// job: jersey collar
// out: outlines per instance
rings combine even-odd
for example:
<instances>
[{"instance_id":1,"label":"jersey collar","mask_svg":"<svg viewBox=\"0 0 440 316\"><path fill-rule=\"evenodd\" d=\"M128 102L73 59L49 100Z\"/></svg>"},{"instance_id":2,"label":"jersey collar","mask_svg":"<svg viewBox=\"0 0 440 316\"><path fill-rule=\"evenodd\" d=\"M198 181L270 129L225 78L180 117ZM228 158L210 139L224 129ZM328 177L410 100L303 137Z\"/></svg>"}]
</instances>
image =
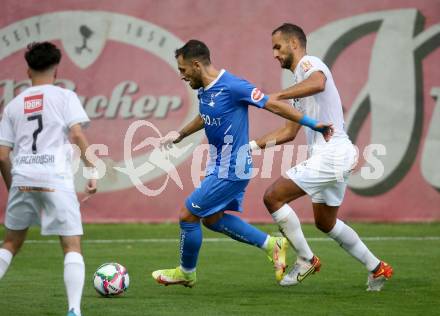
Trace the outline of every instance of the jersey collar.
<instances>
[{"instance_id":1,"label":"jersey collar","mask_svg":"<svg viewBox=\"0 0 440 316\"><path fill-rule=\"evenodd\" d=\"M299 68L301 63L303 60L304 59L307 57L309 57L309 54L308 56L307 54L303 56L299 61L295 68L294 73L296 73Z\"/></svg>"},{"instance_id":2,"label":"jersey collar","mask_svg":"<svg viewBox=\"0 0 440 316\"><path fill-rule=\"evenodd\" d=\"M209 85L204 88L204 91L206 91L215 85L224 73L226 71L223 69L222 68L218 75Z\"/></svg>"}]
</instances>

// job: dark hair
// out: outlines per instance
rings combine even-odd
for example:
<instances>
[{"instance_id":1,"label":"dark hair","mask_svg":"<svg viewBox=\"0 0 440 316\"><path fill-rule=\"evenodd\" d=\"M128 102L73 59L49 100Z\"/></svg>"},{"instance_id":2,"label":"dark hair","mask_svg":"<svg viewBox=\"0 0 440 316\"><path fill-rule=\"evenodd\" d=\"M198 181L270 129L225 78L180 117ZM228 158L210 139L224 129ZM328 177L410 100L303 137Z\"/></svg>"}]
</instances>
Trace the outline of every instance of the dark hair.
<instances>
[{"instance_id":1,"label":"dark hair","mask_svg":"<svg viewBox=\"0 0 440 316\"><path fill-rule=\"evenodd\" d=\"M284 23L284 24L275 29L272 33L273 36L276 32L280 32L284 35L291 37L291 36L295 37L300 41L301 45L305 48L307 44L307 41L306 36L302 28L296 25L288 23Z\"/></svg>"},{"instance_id":2,"label":"dark hair","mask_svg":"<svg viewBox=\"0 0 440 316\"><path fill-rule=\"evenodd\" d=\"M39 71L43 71L47 70L53 66L59 64L61 59L61 51L53 44L49 42L35 42L27 45L27 50L25 54L25 58L28 65L32 70Z\"/></svg>"},{"instance_id":3,"label":"dark hair","mask_svg":"<svg viewBox=\"0 0 440 316\"><path fill-rule=\"evenodd\" d=\"M210 53L209 49L206 45L206 44L198 40L192 39L191 39L182 47L178 49L176 49L175 54L175 58L178 58L178 56L182 56L184 60L191 59L197 59L201 62L206 65L211 63L210 58Z\"/></svg>"}]
</instances>

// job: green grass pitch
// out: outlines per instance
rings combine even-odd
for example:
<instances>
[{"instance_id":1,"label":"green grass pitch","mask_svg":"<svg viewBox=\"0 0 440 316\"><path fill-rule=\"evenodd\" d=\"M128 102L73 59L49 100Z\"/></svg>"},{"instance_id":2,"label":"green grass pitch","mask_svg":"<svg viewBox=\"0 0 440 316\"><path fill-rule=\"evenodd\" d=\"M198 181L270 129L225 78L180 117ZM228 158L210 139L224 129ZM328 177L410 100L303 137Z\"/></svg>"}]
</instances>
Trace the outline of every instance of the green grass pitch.
<instances>
[{"instance_id":1,"label":"green grass pitch","mask_svg":"<svg viewBox=\"0 0 440 316\"><path fill-rule=\"evenodd\" d=\"M202 245L198 267L198 282L193 289L176 286L163 287L155 283L151 276L153 270L178 266L178 224L147 225L139 224L85 225L83 248L86 265L86 280L83 298L82 311L84 316L121 315L127 316L154 315L332 315L440 315L440 223L430 224L351 224L375 254L392 265L395 274L381 292L370 293L365 291L367 273L362 265L343 251L335 242L325 239L325 235L309 224L304 226L304 231L314 252L321 258L323 265L321 271L307 279L299 286L284 288L276 284L271 266L261 250L230 240L225 236L204 230L204 237L209 239ZM0 316L41 315L65 315L67 308L62 276L63 268L63 257L56 238L40 237L38 229L31 229L28 236L31 242L26 243L0 284ZM100 264L113 261L118 262L127 267L130 277L130 288L123 296L112 298L100 298L92 287L92 275ZM276 233L275 225L261 225L265 232ZM289 250L289 265L293 261L294 253Z\"/></svg>"}]
</instances>

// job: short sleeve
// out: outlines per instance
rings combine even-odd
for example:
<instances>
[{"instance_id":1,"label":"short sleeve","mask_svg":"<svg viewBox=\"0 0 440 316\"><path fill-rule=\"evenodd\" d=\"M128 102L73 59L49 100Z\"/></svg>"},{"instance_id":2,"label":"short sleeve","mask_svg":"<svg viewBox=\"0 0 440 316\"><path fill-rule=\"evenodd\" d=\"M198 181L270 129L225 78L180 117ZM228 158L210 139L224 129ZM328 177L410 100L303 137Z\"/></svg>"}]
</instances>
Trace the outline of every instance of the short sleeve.
<instances>
[{"instance_id":1,"label":"short sleeve","mask_svg":"<svg viewBox=\"0 0 440 316\"><path fill-rule=\"evenodd\" d=\"M313 73L317 71L321 71L325 74L327 72L327 68L323 62L318 59L306 57L301 60L300 66L300 70L302 73L304 79L307 79Z\"/></svg>"},{"instance_id":2,"label":"short sleeve","mask_svg":"<svg viewBox=\"0 0 440 316\"><path fill-rule=\"evenodd\" d=\"M76 124L80 124L86 127L90 121L78 97L75 93L70 93L69 98L64 110L64 119L66 124L69 128Z\"/></svg>"},{"instance_id":3,"label":"short sleeve","mask_svg":"<svg viewBox=\"0 0 440 316\"><path fill-rule=\"evenodd\" d=\"M257 88L252 84L245 80L241 80L232 83L230 88L232 92L232 94L234 101L244 105L251 105L255 106L259 108L263 108L270 97L266 96L261 90Z\"/></svg>"},{"instance_id":4,"label":"short sleeve","mask_svg":"<svg viewBox=\"0 0 440 316\"><path fill-rule=\"evenodd\" d=\"M0 145L1 145L13 148L15 141L15 133L13 127L13 125L11 119L7 110L7 108L5 108L2 119L0 123Z\"/></svg>"}]
</instances>

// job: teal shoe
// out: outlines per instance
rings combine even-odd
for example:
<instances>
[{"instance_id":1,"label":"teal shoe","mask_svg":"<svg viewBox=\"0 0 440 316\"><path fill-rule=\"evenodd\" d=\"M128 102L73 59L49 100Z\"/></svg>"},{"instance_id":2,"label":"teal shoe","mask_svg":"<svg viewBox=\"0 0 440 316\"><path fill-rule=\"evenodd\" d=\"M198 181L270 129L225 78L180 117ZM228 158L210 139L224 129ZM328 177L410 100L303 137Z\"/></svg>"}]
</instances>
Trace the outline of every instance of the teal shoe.
<instances>
[{"instance_id":1,"label":"teal shoe","mask_svg":"<svg viewBox=\"0 0 440 316\"><path fill-rule=\"evenodd\" d=\"M73 308L68 312L67 316L80 316L74 312Z\"/></svg>"}]
</instances>

